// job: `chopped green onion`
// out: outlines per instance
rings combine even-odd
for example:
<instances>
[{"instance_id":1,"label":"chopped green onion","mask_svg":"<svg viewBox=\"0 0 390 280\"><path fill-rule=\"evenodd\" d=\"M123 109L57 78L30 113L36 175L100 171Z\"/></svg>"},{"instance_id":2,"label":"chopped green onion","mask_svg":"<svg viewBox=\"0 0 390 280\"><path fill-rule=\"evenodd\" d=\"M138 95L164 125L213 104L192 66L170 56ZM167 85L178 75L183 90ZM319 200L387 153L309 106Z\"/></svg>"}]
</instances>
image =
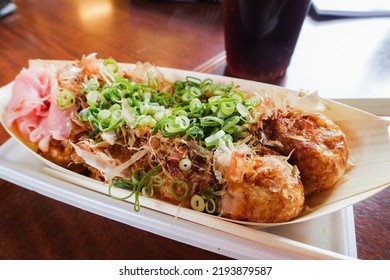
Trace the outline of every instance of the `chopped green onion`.
<instances>
[{"instance_id":1,"label":"chopped green onion","mask_svg":"<svg viewBox=\"0 0 390 280\"><path fill-rule=\"evenodd\" d=\"M190 91L185 90L182 95L181 100L188 103L189 102L195 97L192 95L191 95Z\"/></svg>"},{"instance_id":2,"label":"chopped green onion","mask_svg":"<svg viewBox=\"0 0 390 280\"><path fill-rule=\"evenodd\" d=\"M211 214L215 213L216 209L216 204L214 200L215 199L210 199L205 202L205 208L207 213Z\"/></svg>"},{"instance_id":3,"label":"chopped green onion","mask_svg":"<svg viewBox=\"0 0 390 280\"><path fill-rule=\"evenodd\" d=\"M205 208L205 203L203 197L202 197L198 195L194 195L191 197L190 204L192 209L197 211L202 212Z\"/></svg>"},{"instance_id":4,"label":"chopped green onion","mask_svg":"<svg viewBox=\"0 0 390 280\"><path fill-rule=\"evenodd\" d=\"M153 118L157 121L159 121L164 118L165 114L166 116L165 110L160 110L162 111L156 111L158 112L154 113Z\"/></svg>"},{"instance_id":5,"label":"chopped green onion","mask_svg":"<svg viewBox=\"0 0 390 280\"><path fill-rule=\"evenodd\" d=\"M59 88L58 91L56 99L57 104L58 108L59 108L62 110L66 109L74 105L75 103L75 98L73 94L68 90L63 88Z\"/></svg>"},{"instance_id":6,"label":"chopped green onion","mask_svg":"<svg viewBox=\"0 0 390 280\"><path fill-rule=\"evenodd\" d=\"M189 121L188 117L184 116L178 116L177 118L176 116L176 121L175 121L179 126L180 128L184 130L188 128L190 124L190 119Z\"/></svg>"},{"instance_id":7,"label":"chopped green onion","mask_svg":"<svg viewBox=\"0 0 390 280\"><path fill-rule=\"evenodd\" d=\"M213 199L215 200L216 198L215 191L213 187L209 187L209 188L204 189L201 194L203 198L207 199L205 200Z\"/></svg>"},{"instance_id":8,"label":"chopped green onion","mask_svg":"<svg viewBox=\"0 0 390 280\"><path fill-rule=\"evenodd\" d=\"M150 186L144 186L141 191L143 196L150 198L153 197L154 193L154 188Z\"/></svg>"},{"instance_id":9,"label":"chopped green onion","mask_svg":"<svg viewBox=\"0 0 390 280\"><path fill-rule=\"evenodd\" d=\"M163 135L172 136L179 134L184 133L187 128L189 127L190 123L188 117L184 116L169 116L166 123L165 122L164 128Z\"/></svg>"},{"instance_id":10,"label":"chopped green onion","mask_svg":"<svg viewBox=\"0 0 390 280\"><path fill-rule=\"evenodd\" d=\"M138 185L141 179L140 172L141 171L137 171L133 172L133 173L130 179L131 179L131 181L134 185Z\"/></svg>"},{"instance_id":11,"label":"chopped green onion","mask_svg":"<svg viewBox=\"0 0 390 280\"><path fill-rule=\"evenodd\" d=\"M103 110L102 110L98 113L97 118L98 120L102 120L106 119L110 117L112 113L110 110L106 109L105 109Z\"/></svg>"},{"instance_id":12,"label":"chopped green onion","mask_svg":"<svg viewBox=\"0 0 390 280\"><path fill-rule=\"evenodd\" d=\"M178 80L177 81L176 80L172 86L173 92L176 92L181 90L185 88L185 82Z\"/></svg>"},{"instance_id":13,"label":"chopped green onion","mask_svg":"<svg viewBox=\"0 0 390 280\"><path fill-rule=\"evenodd\" d=\"M233 143L233 138L230 134L226 134L221 137L221 138L227 145L228 146Z\"/></svg>"},{"instance_id":14,"label":"chopped green onion","mask_svg":"<svg viewBox=\"0 0 390 280\"><path fill-rule=\"evenodd\" d=\"M207 127L222 126L224 125L224 121L220 118L213 116L212 116L201 117L200 122L201 126Z\"/></svg>"},{"instance_id":15,"label":"chopped green onion","mask_svg":"<svg viewBox=\"0 0 390 280\"><path fill-rule=\"evenodd\" d=\"M123 121L121 110L116 110L112 112L108 110L103 110L99 112L98 117L99 123L98 121L99 126L99 129L104 132L111 131L109 130L115 129L120 126ZM107 111L111 113L110 114L108 117L99 119L99 114L104 113L103 116L104 117L108 115Z\"/></svg>"},{"instance_id":16,"label":"chopped green onion","mask_svg":"<svg viewBox=\"0 0 390 280\"><path fill-rule=\"evenodd\" d=\"M100 133L113 130L117 133L125 131L121 129L124 125L128 129L135 129L139 127L148 127L152 129L152 135L160 131L163 137L173 137L177 135L200 141L208 148L214 148L218 143L220 139L228 143L239 140L242 131L247 129L246 125L256 119L249 114L259 102L259 98L253 98L245 100L243 93L232 84L224 85L215 85L211 79L201 80L195 77L188 77L183 81L175 81L170 90L161 92L157 90L158 80L148 72L148 84L142 84L130 81L119 73L119 67L114 59L106 59L100 66L99 72L106 83L101 86L96 78L91 78L84 83L81 92L85 96L85 100L89 107L82 109L79 113L80 120L90 123L93 130L91 136L95 137Z\"/></svg>"},{"instance_id":17,"label":"chopped green onion","mask_svg":"<svg viewBox=\"0 0 390 280\"><path fill-rule=\"evenodd\" d=\"M125 200L129 198L134 194L135 190L135 189L134 185L130 182L126 180L114 180L109 186L108 193L109 191L109 196L119 200ZM129 190L130 192L129 194L123 197L114 196L113 193L113 188L117 188L125 190Z\"/></svg>"},{"instance_id":18,"label":"chopped green onion","mask_svg":"<svg viewBox=\"0 0 390 280\"><path fill-rule=\"evenodd\" d=\"M138 103L139 109L140 114L144 115L148 114L149 107L148 104L144 104L144 102L140 102Z\"/></svg>"},{"instance_id":19,"label":"chopped green onion","mask_svg":"<svg viewBox=\"0 0 390 280\"><path fill-rule=\"evenodd\" d=\"M217 88L213 90L213 95L216 96L220 96L225 94L226 93L223 89L219 88Z\"/></svg>"},{"instance_id":20,"label":"chopped green onion","mask_svg":"<svg viewBox=\"0 0 390 280\"><path fill-rule=\"evenodd\" d=\"M190 91L191 96L196 97L200 97L201 95L201 91L196 87L192 87L191 86Z\"/></svg>"},{"instance_id":21,"label":"chopped green onion","mask_svg":"<svg viewBox=\"0 0 390 280\"><path fill-rule=\"evenodd\" d=\"M154 167L145 174L136 186L135 197L134 205L134 209L137 213L140 209L139 194L142 189L143 188L147 180L148 180L153 176L159 171L161 170L161 166L157 166L155 167Z\"/></svg>"},{"instance_id":22,"label":"chopped green onion","mask_svg":"<svg viewBox=\"0 0 390 280\"><path fill-rule=\"evenodd\" d=\"M149 178L150 183L149 185L153 187L159 187L163 184L163 180L161 176L157 175L154 175ZM160 169L159 167L158 171Z\"/></svg>"},{"instance_id":23,"label":"chopped green onion","mask_svg":"<svg viewBox=\"0 0 390 280\"><path fill-rule=\"evenodd\" d=\"M240 121L240 117L238 116L234 116L232 117L228 119L227 118L222 128L223 131L227 132L228 130L229 129L235 125Z\"/></svg>"},{"instance_id":24,"label":"chopped green onion","mask_svg":"<svg viewBox=\"0 0 390 280\"><path fill-rule=\"evenodd\" d=\"M189 188L188 183L182 180L178 179L171 181L170 188L171 194L173 195L175 199L180 200L182 200L187 197L189 190Z\"/></svg>"},{"instance_id":25,"label":"chopped green onion","mask_svg":"<svg viewBox=\"0 0 390 280\"><path fill-rule=\"evenodd\" d=\"M196 126L192 126L186 130L186 135L191 138L194 139L202 139L204 137L204 133L202 129Z\"/></svg>"},{"instance_id":26,"label":"chopped green onion","mask_svg":"<svg viewBox=\"0 0 390 280\"><path fill-rule=\"evenodd\" d=\"M168 119L168 116L166 112L165 111L163 117L159 120L158 120L156 124L153 128L152 130L152 134L158 133L156 132L163 127ZM156 120L156 117L155 118Z\"/></svg>"},{"instance_id":27,"label":"chopped green onion","mask_svg":"<svg viewBox=\"0 0 390 280\"><path fill-rule=\"evenodd\" d=\"M118 88L113 86L114 87L107 88L101 93L105 99L113 102L120 103L121 103L123 98L123 94L122 90Z\"/></svg>"},{"instance_id":28,"label":"chopped green onion","mask_svg":"<svg viewBox=\"0 0 390 280\"><path fill-rule=\"evenodd\" d=\"M151 98L152 103L153 102L156 102L161 105L163 106L167 106L171 105L173 101L172 96L172 95L166 92L154 92L154 93Z\"/></svg>"},{"instance_id":29,"label":"chopped green onion","mask_svg":"<svg viewBox=\"0 0 390 280\"><path fill-rule=\"evenodd\" d=\"M150 86L154 88L157 88L158 82L157 84L157 79L154 77L150 77L149 72L147 72L148 84Z\"/></svg>"},{"instance_id":30,"label":"chopped green onion","mask_svg":"<svg viewBox=\"0 0 390 280\"><path fill-rule=\"evenodd\" d=\"M225 132L222 130L220 130L216 133L211 135L205 139L205 141L206 147L215 146L218 144L220 138L225 135Z\"/></svg>"},{"instance_id":31,"label":"chopped green onion","mask_svg":"<svg viewBox=\"0 0 390 280\"><path fill-rule=\"evenodd\" d=\"M234 113L235 109L235 102L223 102L221 105L220 109L222 114L227 117L228 116L229 116Z\"/></svg>"},{"instance_id":32,"label":"chopped green onion","mask_svg":"<svg viewBox=\"0 0 390 280\"><path fill-rule=\"evenodd\" d=\"M180 90L182 91L178 91L174 92L173 97L173 102L176 103L180 104L182 101L183 95L184 95L186 91L184 90Z\"/></svg>"},{"instance_id":33,"label":"chopped green onion","mask_svg":"<svg viewBox=\"0 0 390 280\"><path fill-rule=\"evenodd\" d=\"M233 98L239 102L237 103L243 103L245 99L243 94L241 92L237 91L235 91L235 92L229 95L232 99Z\"/></svg>"},{"instance_id":34,"label":"chopped green onion","mask_svg":"<svg viewBox=\"0 0 390 280\"><path fill-rule=\"evenodd\" d=\"M200 83L201 85L201 80L198 78L190 76L187 76L186 79L187 83L191 86L199 86Z\"/></svg>"},{"instance_id":35,"label":"chopped green onion","mask_svg":"<svg viewBox=\"0 0 390 280\"><path fill-rule=\"evenodd\" d=\"M239 112L241 116L245 117L248 116L249 112L247 108L245 107L246 106L240 103L239 102L236 106L237 111Z\"/></svg>"},{"instance_id":36,"label":"chopped green onion","mask_svg":"<svg viewBox=\"0 0 390 280\"><path fill-rule=\"evenodd\" d=\"M206 105L201 102L198 98L195 98L191 100L189 110L190 108L190 116L193 117L201 117L203 112L206 109Z\"/></svg>"},{"instance_id":37,"label":"chopped green onion","mask_svg":"<svg viewBox=\"0 0 390 280\"><path fill-rule=\"evenodd\" d=\"M101 86L100 85L96 77L90 78L87 82L83 83L83 89L79 92L82 94L84 94L90 91L95 90L99 90L97 89Z\"/></svg>"},{"instance_id":38,"label":"chopped green onion","mask_svg":"<svg viewBox=\"0 0 390 280\"><path fill-rule=\"evenodd\" d=\"M79 113L79 117L81 121L86 122L90 120L91 113L90 112L89 108L86 108L82 110Z\"/></svg>"},{"instance_id":39,"label":"chopped green onion","mask_svg":"<svg viewBox=\"0 0 390 280\"><path fill-rule=\"evenodd\" d=\"M152 117L148 115L142 115L138 117L138 125L141 127L148 127L152 128L156 125L157 121Z\"/></svg>"},{"instance_id":40,"label":"chopped green onion","mask_svg":"<svg viewBox=\"0 0 390 280\"><path fill-rule=\"evenodd\" d=\"M189 172L187 171L191 170L192 166L192 161L190 159L186 158L182 159L179 163L179 169L184 172Z\"/></svg>"},{"instance_id":41,"label":"chopped green onion","mask_svg":"<svg viewBox=\"0 0 390 280\"><path fill-rule=\"evenodd\" d=\"M117 73L119 68L118 67L117 63L114 59L110 58L109 59L105 59L103 62L104 66L106 66L108 69L110 65L111 66L113 66L109 68L112 69L111 68L113 69L111 70L113 73Z\"/></svg>"},{"instance_id":42,"label":"chopped green onion","mask_svg":"<svg viewBox=\"0 0 390 280\"><path fill-rule=\"evenodd\" d=\"M98 107L101 103L106 101L102 94L98 91L96 90L92 90L94 91L89 91L86 96L88 105L89 105L92 107Z\"/></svg>"}]
</instances>

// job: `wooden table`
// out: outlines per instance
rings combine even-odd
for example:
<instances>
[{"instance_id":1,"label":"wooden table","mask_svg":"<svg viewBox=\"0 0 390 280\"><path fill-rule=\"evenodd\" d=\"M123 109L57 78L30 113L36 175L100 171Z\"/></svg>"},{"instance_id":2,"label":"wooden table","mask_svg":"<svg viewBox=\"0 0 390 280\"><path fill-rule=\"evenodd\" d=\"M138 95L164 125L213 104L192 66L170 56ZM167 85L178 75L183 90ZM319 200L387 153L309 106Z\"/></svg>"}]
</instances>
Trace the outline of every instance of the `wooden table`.
<instances>
[{"instance_id":1,"label":"wooden table","mask_svg":"<svg viewBox=\"0 0 390 280\"><path fill-rule=\"evenodd\" d=\"M15 0L17 11L0 20L0 86L4 85L13 80L22 67L27 66L28 59L34 58L55 59L74 59L96 51L99 57L113 57L117 60L125 62L150 61L159 66L224 74L224 48L222 20L220 4L210 3L165 3L142 0L123 1L105 0L96 1L88 0L51 1ZM168 239L79 209L43 196L0 179L0 259L227 259L227 257ZM332 98L371 97L390 98L390 19L334 19L321 22L308 18L304 25L298 45L286 77L281 85L296 89L319 90L321 95ZM354 206L358 259L390 259L390 188ZM0 134L0 143L4 143L9 137L2 128Z\"/></svg>"}]
</instances>

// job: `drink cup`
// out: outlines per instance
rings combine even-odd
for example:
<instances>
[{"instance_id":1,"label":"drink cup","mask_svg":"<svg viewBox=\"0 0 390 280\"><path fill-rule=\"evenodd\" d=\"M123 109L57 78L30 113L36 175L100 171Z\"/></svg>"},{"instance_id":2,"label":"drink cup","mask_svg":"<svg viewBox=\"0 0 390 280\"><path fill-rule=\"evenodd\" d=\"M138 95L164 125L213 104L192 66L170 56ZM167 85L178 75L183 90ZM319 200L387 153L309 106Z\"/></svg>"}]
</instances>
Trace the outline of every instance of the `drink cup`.
<instances>
[{"instance_id":1,"label":"drink cup","mask_svg":"<svg viewBox=\"0 0 390 280\"><path fill-rule=\"evenodd\" d=\"M227 65L226 71L228 75L241 78L271 83L278 83L284 76L291 60L299 34L310 4L310 0L223 0L224 28Z\"/></svg>"}]
</instances>

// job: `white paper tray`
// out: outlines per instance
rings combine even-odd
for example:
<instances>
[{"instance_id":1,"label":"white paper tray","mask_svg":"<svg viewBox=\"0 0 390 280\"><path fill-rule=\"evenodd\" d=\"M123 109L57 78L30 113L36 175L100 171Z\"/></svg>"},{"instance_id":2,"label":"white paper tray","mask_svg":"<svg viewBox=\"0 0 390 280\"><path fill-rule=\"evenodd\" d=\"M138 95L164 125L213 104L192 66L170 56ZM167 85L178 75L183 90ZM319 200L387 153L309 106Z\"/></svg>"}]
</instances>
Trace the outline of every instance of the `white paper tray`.
<instances>
[{"instance_id":1,"label":"white paper tray","mask_svg":"<svg viewBox=\"0 0 390 280\"><path fill-rule=\"evenodd\" d=\"M106 195L89 190L60 180L47 175L42 172L44 164L25 149L21 149L15 140L10 139L0 147L0 177L15 184L76 207L123 223L150 232L181 242L237 259L334 259L357 258L354 222L352 206L324 216L304 222L258 230L226 222L232 230L241 232L240 236L221 231L162 213L143 207L138 213L134 212L132 205L127 202L113 199ZM252 238L244 238L246 232Z\"/></svg>"}]
</instances>

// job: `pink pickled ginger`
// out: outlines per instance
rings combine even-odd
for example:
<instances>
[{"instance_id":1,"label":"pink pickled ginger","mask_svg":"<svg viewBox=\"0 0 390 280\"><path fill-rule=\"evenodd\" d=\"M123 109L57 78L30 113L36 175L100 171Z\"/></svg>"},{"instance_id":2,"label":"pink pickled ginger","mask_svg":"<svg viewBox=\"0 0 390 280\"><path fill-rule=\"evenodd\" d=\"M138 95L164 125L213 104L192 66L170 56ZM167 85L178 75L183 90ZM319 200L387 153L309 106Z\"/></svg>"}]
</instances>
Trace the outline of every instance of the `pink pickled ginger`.
<instances>
[{"instance_id":1,"label":"pink pickled ginger","mask_svg":"<svg viewBox=\"0 0 390 280\"><path fill-rule=\"evenodd\" d=\"M34 143L36 143L41 150L47 151L49 147L50 139L63 140L68 140L70 133L70 114L75 110L74 106L64 110L58 109L54 93L59 85L56 78L56 73L53 68L41 66L22 70L16 78L12 91L12 96L7 108L4 118L6 126L10 128L15 125L23 137Z\"/></svg>"}]
</instances>

